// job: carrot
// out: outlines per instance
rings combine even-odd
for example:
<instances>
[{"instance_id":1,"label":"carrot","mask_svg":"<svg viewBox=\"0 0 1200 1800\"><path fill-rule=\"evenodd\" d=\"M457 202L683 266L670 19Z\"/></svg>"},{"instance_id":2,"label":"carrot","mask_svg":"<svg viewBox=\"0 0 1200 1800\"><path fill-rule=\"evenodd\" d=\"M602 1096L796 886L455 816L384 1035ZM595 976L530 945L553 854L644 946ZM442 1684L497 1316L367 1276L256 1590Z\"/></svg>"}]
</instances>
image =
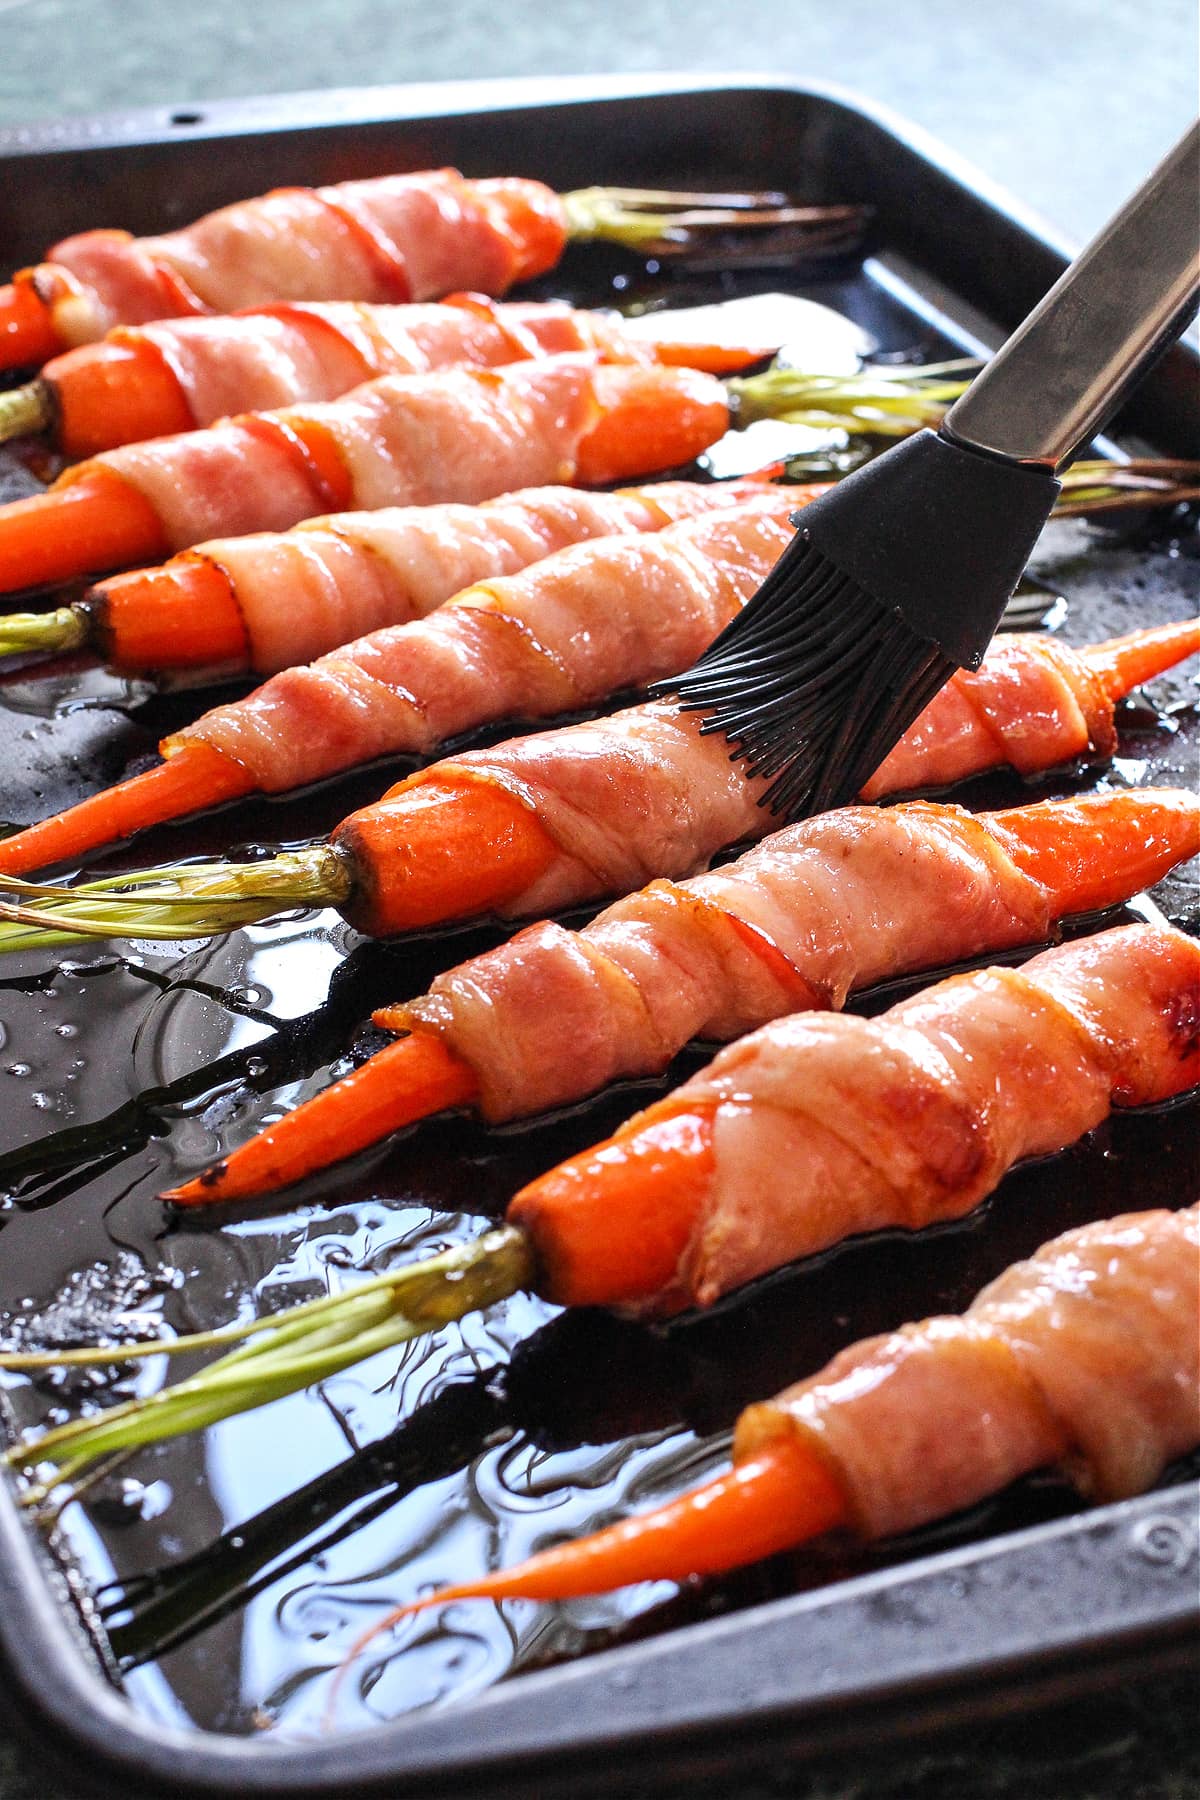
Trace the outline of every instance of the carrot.
<instances>
[{"instance_id":1,"label":"carrot","mask_svg":"<svg viewBox=\"0 0 1200 1800\"><path fill-rule=\"evenodd\" d=\"M1000 840L1017 866L1051 891L1055 916L1086 913L1111 907L1162 878L1169 868L1200 853L1200 819L1191 796L1181 791L1165 790L1092 796L1083 801L1059 801L1050 806L1027 806L999 812L987 818L988 831Z\"/></svg>"},{"instance_id":2,"label":"carrot","mask_svg":"<svg viewBox=\"0 0 1200 1800\"><path fill-rule=\"evenodd\" d=\"M162 353L151 340L131 333L75 348L47 363L40 378L50 394L57 418L57 442L63 453L73 459L89 456L119 444L194 429L196 422L182 387Z\"/></svg>"},{"instance_id":3,"label":"carrot","mask_svg":"<svg viewBox=\"0 0 1200 1800\"><path fill-rule=\"evenodd\" d=\"M629 1305L668 1291L706 1200L713 1169L713 1106L683 1108L669 1096L599 1147L564 1162L520 1191L508 1208L507 1220L526 1231L535 1246L540 1274L539 1287L545 1297L561 1305Z\"/></svg>"},{"instance_id":4,"label":"carrot","mask_svg":"<svg viewBox=\"0 0 1200 1800\"><path fill-rule=\"evenodd\" d=\"M412 778L386 793L382 800L351 814L332 834L331 842L353 870L353 889L345 914L355 928L374 936L399 933L501 907L523 891L552 861L558 850L533 810L500 785L458 774Z\"/></svg>"},{"instance_id":5,"label":"carrot","mask_svg":"<svg viewBox=\"0 0 1200 1800\"><path fill-rule=\"evenodd\" d=\"M51 313L29 281L0 285L0 369L16 368L26 364L39 364L62 348L62 339L54 325Z\"/></svg>"},{"instance_id":6,"label":"carrot","mask_svg":"<svg viewBox=\"0 0 1200 1800\"><path fill-rule=\"evenodd\" d=\"M167 551L160 523L150 503L127 481L106 465L90 465L76 478L63 481L50 491L0 506L0 592L65 581L90 570L157 559Z\"/></svg>"},{"instance_id":7,"label":"carrot","mask_svg":"<svg viewBox=\"0 0 1200 1800\"><path fill-rule=\"evenodd\" d=\"M354 1641L342 1668L398 1620L430 1607L464 1599L555 1601L604 1592L645 1581L683 1581L693 1576L716 1574L777 1554L851 1523L846 1496L818 1452L798 1433L777 1437L723 1474L645 1514L629 1518L592 1535L552 1547L511 1568L442 1589L391 1611Z\"/></svg>"},{"instance_id":8,"label":"carrot","mask_svg":"<svg viewBox=\"0 0 1200 1800\"><path fill-rule=\"evenodd\" d=\"M453 1106L469 1104L478 1089L473 1071L433 1034L414 1034L389 1045L347 1076L251 1140L231 1159L215 1165L200 1177L162 1196L180 1205L204 1204L292 1184L323 1165L330 1136L335 1136L341 1156L348 1156L407 1124Z\"/></svg>"},{"instance_id":9,"label":"carrot","mask_svg":"<svg viewBox=\"0 0 1200 1800\"><path fill-rule=\"evenodd\" d=\"M1195 618L1133 632L1079 651L1100 681L1109 700L1115 703L1145 682L1200 650L1200 619Z\"/></svg>"},{"instance_id":10,"label":"carrot","mask_svg":"<svg viewBox=\"0 0 1200 1800\"><path fill-rule=\"evenodd\" d=\"M599 485L625 479L651 469L668 470L692 461L725 432L729 423L729 407L723 391L698 370L649 366L610 365L597 370L594 390L602 408L600 419L578 446L575 479L586 485Z\"/></svg>"},{"instance_id":11,"label":"carrot","mask_svg":"<svg viewBox=\"0 0 1200 1800\"><path fill-rule=\"evenodd\" d=\"M554 268L561 258L569 240L569 218L562 198L540 182L519 177L498 177L479 180L471 184L499 233L507 242L514 259L509 281L512 285L532 280Z\"/></svg>"},{"instance_id":12,"label":"carrot","mask_svg":"<svg viewBox=\"0 0 1200 1800\"><path fill-rule=\"evenodd\" d=\"M716 342L706 343L651 338L646 340L647 347L652 349L658 361L666 366L684 366L718 376L736 373L756 362L765 360L774 353L771 349L762 347L738 346ZM779 465L777 472L783 475L786 465Z\"/></svg>"},{"instance_id":13,"label":"carrot","mask_svg":"<svg viewBox=\"0 0 1200 1800\"><path fill-rule=\"evenodd\" d=\"M255 784L245 769L204 742L193 740L182 746L168 761L0 841L0 878L76 859L98 845L113 842L143 828L250 793Z\"/></svg>"},{"instance_id":14,"label":"carrot","mask_svg":"<svg viewBox=\"0 0 1200 1800\"><path fill-rule=\"evenodd\" d=\"M160 566L119 574L91 589L79 609L89 619L91 640L105 662L124 671L147 672L244 665L250 643L232 582L220 565L206 556L187 551Z\"/></svg>"}]
</instances>

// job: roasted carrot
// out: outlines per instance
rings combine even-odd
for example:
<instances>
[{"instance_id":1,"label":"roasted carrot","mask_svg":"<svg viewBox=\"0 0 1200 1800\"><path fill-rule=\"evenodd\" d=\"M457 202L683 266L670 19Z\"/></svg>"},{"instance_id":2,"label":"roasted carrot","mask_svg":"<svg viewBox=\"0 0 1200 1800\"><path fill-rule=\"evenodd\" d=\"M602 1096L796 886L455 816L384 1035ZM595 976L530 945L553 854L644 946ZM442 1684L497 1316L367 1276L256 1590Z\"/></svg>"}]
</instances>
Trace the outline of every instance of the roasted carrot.
<instances>
[{"instance_id":1,"label":"roasted carrot","mask_svg":"<svg viewBox=\"0 0 1200 1800\"><path fill-rule=\"evenodd\" d=\"M667 1099L643 1115L636 1135L626 1127L608 1144L562 1165L515 1202L509 1216L531 1229L554 1298L573 1304L627 1303L664 1288L705 1202L712 1165L712 1109ZM487 1040L472 1036L474 1070L457 1047L401 1007L376 1013L375 1024L412 1033L271 1126L266 1150L253 1138L207 1174L172 1191L166 1198L187 1205L247 1197L300 1178L346 1154L343 1144L362 1145L418 1118L415 1099L435 1111L440 1099L425 1077L428 1043L437 1042L457 1084L442 1105L467 1104L482 1083ZM1200 809L1192 796L1174 790L1145 790L1062 802L1048 802L981 816L975 821L1045 893L1046 922L1117 903L1200 850ZM739 940L773 978L756 1022L799 1004L804 975L765 932L746 930ZM990 946L978 912L961 929L948 921L942 951L947 957L966 957ZM683 1035L652 1015L656 1058L639 1072L661 1070L683 1046ZM555 1102L585 1097L590 1085L585 1076L556 1089ZM484 971L476 964L465 972L471 990L488 993ZM509 966L504 947L489 960L500 969ZM781 963L794 978L787 986L775 980ZM809 1006L828 1004L809 986ZM522 939L516 939L511 956L520 963ZM931 823L948 811L932 807Z\"/></svg>"},{"instance_id":2,"label":"roasted carrot","mask_svg":"<svg viewBox=\"0 0 1200 1800\"><path fill-rule=\"evenodd\" d=\"M131 337L125 341L111 341L80 346L51 361L42 375L46 409L59 450L71 460L87 457L117 445L193 429L197 424L179 380L159 348L147 337Z\"/></svg>"},{"instance_id":3,"label":"roasted carrot","mask_svg":"<svg viewBox=\"0 0 1200 1800\"><path fill-rule=\"evenodd\" d=\"M1186 656L1200 651L1200 617L1131 632L1090 648L1087 654L1089 666L1100 682L1109 700L1115 703Z\"/></svg>"},{"instance_id":4,"label":"roasted carrot","mask_svg":"<svg viewBox=\"0 0 1200 1800\"><path fill-rule=\"evenodd\" d=\"M30 283L10 283L0 286L0 369L19 368L27 364L39 364L62 347L63 341L50 312Z\"/></svg>"},{"instance_id":5,"label":"roasted carrot","mask_svg":"<svg viewBox=\"0 0 1200 1800\"><path fill-rule=\"evenodd\" d=\"M767 345L739 343L732 327L725 342L688 341L688 309L661 320L662 338L624 332L619 321L554 302L505 306L480 296L457 296L440 305L382 306L335 304L284 305L221 316L160 320L147 327L118 326L99 342L84 344L53 358L28 386L0 392L0 439L46 432L63 455L74 460L133 442L208 426L219 418L254 408L332 399L361 383L387 374L416 373L460 365L495 366L529 357L593 349L621 360L646 360L729 375L770 357L783 340Z\"/></svg>"},{"instance_id":6,"label":"roasted carrot","mask_svg":"<svg viewBox=\"0 0 1200 1800\"><path fill-rule=\"evenodd\" d=\"M81 472L46 492L0 506L0 592L66 581L88 571L100 571L127 563L151 561L163 555L168 547L157 513L142 493L114 470L95 464L81 466Z\"/></svg>"},{"instance_id":7,"label":"roasted carrot","mask_svg":"<svg viewBox=\"0 0 1200 1800\"><path fill-rule=\"evenodd\" d=\"M691 461L725 430L729 416L725 387L694 369L599 363L593 358L563 357L482 370L457 369L447 376L396 376L365 384L337 401L242 415L207 428L129 445L76 465L43 494L0 506L0 591L69 579L124 563L145 562L219 534L281 529L325 512L436 500L480 501L508 489L553 478L613 483ZM454 427L461 420L459 454L452 454Z\"/></svg>"},{"instance_id":8,"label":"roasted carrot","mask_svg":"<svg viewBox=\"0 0 1200 1800\"><path fill-rule=\"evenodd\" d=\"M465 289L497 295L554 267L568 242L611 241L658 257L684 255L705 234L788 229L797 247L857 242L866 213L861 206L790 207L779 194L698 194L593 187L560 196L539 182L515 177L470 181L451 168L347 182L315 189L289 187L212 212L179 231L140 239L111 228L84 232L52 247L46 262L19 272L13 285L0 291L0 368L41 360L56 350L100 338L114 325L258 307L278 301L420 302Z\"/></svg>"},{"instance_id":9,"label":"roasted carrot","mask_svg":"<svg viewBox=\"0 0 1200 1800\"><path fill-rule=\"evenodd\" d=\"M420 772L341 823L328 845L293 854L291 866L301 877L294 904L323 899L342 908L355 927L374 934L396 933L466 917L489 908L504 911L531 895L528 910L543 910L538 883L563 861L533 802L460 760ZM49 844L62 845L59 860L107 842L117 816L126 833L250 790L244 771L234 777L227 757L190 764L186 779L155 770L130 782L115 816L104 794L85 801L62 816L61 835L33 826L0 842L0 874L14 875L44 865ZM870 797L920 786L923 769L932 766L943 781L938 721L943 704L950 708L951 780L991 767L1004 756L1003 744L984 719L972 713L965 730L954 679L905 737L869 787ZM1155 630L1148 646L1141 633L1075 653L1050 644L1054 658L1073 657L1079 679L1093 688L1093 723L1112 737L1112 706L1126 683L1163 670L1197 647L1200 627L1192 621ZM198 868L207 904L202 916L206 931L227 929L246 920L258 869L230 865L226 876ZM109 931L154 935L156 923L137 898L106 887ZM771 822L761 808L746 807L720 842L759 832ZM272 882L259 917L287 904L285 883ZM192 872L165 871L182 904L190 890ZM49 907L70 932L71 891ZM1072 750L1050 747L1051 762L1085 748L1077 742ZM206 769L221 777L209 791L203 784ZM1105 672L1102 683L1091 675L1092 657ZM572 898L605 891L602 880ZM221 920L221 893L229 902L229 921ZM322 885L336 871L336 886Z\"/></svg>"},{"instance_id":10,"label":"roasted carrot","mask_svg":"<svg viewBox=\"0 0 1200 1800\"><path fill-rule=\"evenodd\" d=\"M310 1163L309 1158L330 1132L336 1133L344 1156L350 1156L405 1124L472 1101L477 1088L474 1073L434 1036L416 1034L386 1046L368 1061L311 1101L313 1136L306 1143L296 1133L269 1127L243 1147L244 1171L257 1188L271 1189L296 1183L323 1162L319 1151ZM218 1163L200 1181L220 1186L223 1165ZM397 1106L397 1089L404 1098Z\"/></svg>"},{"instance_id":11,"label":"roasted carrot","mask_svg":"<svg viewBox=\"0 0 1200 1800\"><path fill-rule=\"evenodd\" d=\"M592 1209L583 1228L546 1213L536 1229L514 1220L422 1262L405 1263L280 1314L150 1343L0 1354L0 1368L23 1370L219 1348L231 1352L172 1387L51 1428L7 1453L10 1464L51 1467L68 1483L101 1456L191 1431L310 1385L381 1351L529 1288L554 1298L541 1231L622 1238L631 1292L621 1303L663 1313L680 1302L706 1306L746 1281L866 1228L918 1229L973 1209L1020 1158L1065 1148L1119 1107L1151 1104L1182 1092L1200 1077L1193 1011L1200 946L1172 928L1139 924L1045 951L1019 970L994 967L951 978L874 1018L782 1019L728 1049L681 1090L680 1118L705 1091L718 1102L715 1195L664 1290L645 1298L627 1213L613 1221ZM743 1414L735 1438L734 1461L745 1465L781 1439L801 1438L830 1472L833 1494L816 1509L824 1523L847 1522L868 1536L886 1536L975 1502L994 1486L1068 1456L1089 1490L1113 1498L1135 1491L1196 1441L1196 1207L1184 1214L1148 1214L1150 1242L1130 1220L1072 1233L983 1292L965 1321L936 1320L851 1348L811 1381ZM729 1528L754 1556L785 1546L751 1498L740 1522L731 1496ZM612 1560L585 1558L585 1579L649 1575L645 1562L621 1556L615 1539ZM1139 1352L1096 1358L1097 1324L1109 1339L1116 1307L1130 1307L1116 1341ZM567 1564L556 1566L557 1587L489 1589L490 1593L580 1592ZM778 1160L780 1119L790 1121L792 1155ZM693 1573L668 1554L658 1572ZM1137 1271L1126 1268L1129 1251L1146 1241ZM813 1524L807 1500L791 1528ZM729 1566L701 1552L700 1569Z\"/></svg>"},{"instance_id":12,"label":"roasted carrot","mask_svg":"<svg viewBox=\"0 0 1200 1800\"><path fill-rule=\"evenodd\" d=\"M333 400L244 413L203 429L116 447L74 467L72 480L87 479L98 465L116 472L162 513L158 538L179 551L217 534L281 529L322 512L439 499L479 500L536 481L572 479L597 486L691 463L731 426L771 417L804 423L816 416L844 431L888 434L900 437L939 419L966 382L919 369L833 378L782 368L723 382L697 369L643 361L600 363L598 351L431 376L385 375ZM9 525L10 508L0 506L0 589L33 585L22 559L29 548L28 532ZM85 542L53 563L59 579L88 574L91 545ZM37 501L47 532L57 518L63 478ZM576 394L546 392L551 381L562 387L568 368L576 371ZM451 422L461 419L468 412L454 444ZM583 393L583 367L590 369L590 389Z\"/></svg>"},{"instance_id":13,"label":"roasted carrot","mask_svg":"<svg viewBox=\"0 0 1200 1800\"><path fill-rule=\"evenodd\" d=\"M335 847L354 873L353 909L359 928L371 935L388 935L504 907L538 877L555 856L555 846L533 809L508 791L492 783L438 777L402 793L392 805L387 799L352 815L337 828Z\"/></svg>"},{"instance_id":14,"label":"roasted carrot","mask_svg":"<svg viewBox=\"0 0 1200 1800\"><path fill-rule=\"evenodd\" d=\"M311 665L284 672L246 699L219 708L161 745L169 761L197 740L246 767L249 785L269 787L272 746L286 758L287 786L322 778L365 756L428 752L437 736L456 735L515 710L533 715L597 703L619 682L643 680L690 661L791 540L791 511L811 498L812 489L664 483L587 497L559 487L528 491L481 506L395 509L389 514L346 514L287 533L213 542L151 570L113 577L72 608L0 618L0 652L98 640L122 669L242 666L253 657L279 663L288 643L320 647L357 605L385 623ZM113 817L101 801L74 809L70 827L77 853L97 844ZM148 780L144 826L198 792ZM13 839L0 852L0 872L31 869L42 840ZM484 859L499 868L522 822L516 822ZM498 791L475 802L497 826L506 803ZM371 752L363 738L377 710L384 735ZM450 890L426 898L428 909L454 904ZM386 863L386 820L372 823ZM458 571L479 577L455 596ZM394 709L397 693L412 697L409 709ZM462 674L446 681L447 666L462 661ZM342 698L353 690L347 732ZM347 582L345 606L336 591L339 576ZM524 835L540 830L531 814Z\"/></svg>"},{"instance_id":15,"label":"roasted carrot","mask_svg":"<svg viewBox=\"0 0 1200 1800\"><path fill-rule=\"evenodd\" d=\"M241 668L248 649L246 626L230 578L217 561L185 552L159 567L115 575L94 591L77 607L90 626L89 637L104 660L110 665L129 672Z\"/></svg>"}]
</instances>

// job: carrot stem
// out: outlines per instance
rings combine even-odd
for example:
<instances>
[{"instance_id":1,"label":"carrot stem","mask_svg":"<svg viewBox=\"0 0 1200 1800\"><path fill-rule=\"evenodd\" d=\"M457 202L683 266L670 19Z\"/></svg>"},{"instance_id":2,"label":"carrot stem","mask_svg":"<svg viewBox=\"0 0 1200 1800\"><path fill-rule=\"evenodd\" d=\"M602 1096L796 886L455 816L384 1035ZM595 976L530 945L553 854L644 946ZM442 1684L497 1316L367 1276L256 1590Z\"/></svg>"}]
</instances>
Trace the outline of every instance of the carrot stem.
<instances>
[{"instance_id":1,"label":"carrot stem","mask_svg":"<svg viewBox=\"0 0 1200 1800\"><path fill-rule=\"evenodd\" d=\"M0 442L42 431L52 422L54 411L51 393L44 381L39 380L24 386L0 392Z\"/></svg>"},{"instance_id":2,"label":"carrot stem","mask_svg":"<svg viewBox=\"0 0 1200 1800\"><path fill-rule=\"evenodd\" d=\"M106 1456L188 1433L319 1382L364 1359L504 1299L530 1284L534 1264L527 1239L513 1227L502 1227L430 1259L400 1267L289 1310L286 1315L240 1321L213 1331L136 1345L135 1356L232 1347L214 1363L174 1385L95 1414L76 1418L10 1448L0 1460L12 1467L56 1466L54 1478L25 1490L22 1503L36 1506L50 1491ZM0 1368L29 1369L57 1365L64 1357L73 1365L106 1366L128 1360L130 1346L107 1346L64 1352L0 1353Z\"/></svg>"},{"instance_id":3,"label":"carrot stem","mask_svg":"<svg viewBox=\"0 0 1200 1800\"><path fill-rule=\"evenodd\" d=\"M78 859L92 850L158 824L252 792L256 784L247 769L200 740L191 740L180 747L167 761L0 841L0 875L23 875L29 871Z\"/></svg>"},{"instance_id":4,"label":"carrot stem","mask_svg":"<svg viewBox=\"0 0 1200 1800\"><path fill-rule=\"evenodd\" d=\"M384 1047L355 1070L253 1138L194 1180L164 1194L161 1198L186 1206L218 1203L269 1191L295 1183L335 1158L341 1160L410 1123L455 1106L468 1104L477 1094L475 1073L434 1034L417 1033Z\"/></svg>"},{"instance_id":5,"label":"carrot stem","mask_svg":"<svg viewBox=\"0 0 1200 1800\"><path fill-rule=\"evenodd\" d=\"M0 506L0 592L71 580L95 571L135 562L153 561L167 548L158 518L146 497L113 470L100 463L44 493Z\"/></svg>"},{"instance_id":6,"label":"carrot stem","mask_svg":"<svg viewBox=\"0 0 1200 1800\"><path fill-rule=\"evenodd\" d=\"M79 649L86 645L90 636L90 625L86 613L78 606L69 606L45 612L0 614L0 656L34 654L59 654Z\"/></svg>"}]
</instances>

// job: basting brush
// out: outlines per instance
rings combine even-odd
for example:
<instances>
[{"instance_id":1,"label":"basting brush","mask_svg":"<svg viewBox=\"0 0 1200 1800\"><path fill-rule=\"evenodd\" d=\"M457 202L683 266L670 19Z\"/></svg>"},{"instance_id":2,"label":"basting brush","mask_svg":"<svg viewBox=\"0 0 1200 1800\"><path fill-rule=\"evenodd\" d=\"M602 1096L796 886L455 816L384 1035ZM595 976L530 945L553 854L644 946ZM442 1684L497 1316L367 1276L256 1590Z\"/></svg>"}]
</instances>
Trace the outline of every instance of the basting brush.
<instances>
[{"instance_id":1,"label":"basting brush","mask_svg":"<svg viewBox=\"0 0 1200 1800\"><path fill-rule=\"evenodd\" d=\"M1195 195L1200 166L1200 125L1192 128L1119 213L1072 265L942 420L850 475L796 519L797 536L756 596L690 671L653 689L707 715L701 729L726 735L733 759L769 783L759 803L789 821L845 803L861 789L906 729L958 667L977 668L1061 487L1055 473L1069 464L1194 312L1200 288Z\"/></svg>"}]
</instances>

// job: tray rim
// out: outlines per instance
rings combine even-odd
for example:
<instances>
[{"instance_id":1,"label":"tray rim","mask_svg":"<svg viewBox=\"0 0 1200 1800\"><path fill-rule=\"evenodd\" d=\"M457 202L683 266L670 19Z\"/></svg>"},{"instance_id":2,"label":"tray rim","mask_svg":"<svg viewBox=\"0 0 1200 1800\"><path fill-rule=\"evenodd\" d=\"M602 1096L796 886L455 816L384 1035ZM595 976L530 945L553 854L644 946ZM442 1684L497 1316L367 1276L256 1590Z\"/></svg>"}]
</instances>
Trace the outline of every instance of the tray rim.
<instances>
[{"instance_id":1,"label":"tray rim","mask_svg":"<svg viewBox=\"0 0 1200 1800\"><path fill-rule=\"evenodd\" d=\"M245 1736L167 1725L136 1709L81 1651L84 1636L63 1600L64 1578L22 1518L9 1484L0 1479L0 1653L16 1728L53 1724L72 1774L108 1791L152 1793L147 1781L167 1782L173 1795L208 1800L231 1792L323 1797L394 1791L398 1778L417 1783L413 1793L477 1792L480 1780L498 1795L536 1775L540 1793L577 1792L588 1754L632 1760L654 1748L673 1761L655 1772L663 1779L679 1775L679 1757L700 1755L704 1739L725 1732L722 1767L743 1767L754 1746L799 1741L808 1751L920 1734L962 1717L1009 1712L1191 1661L1200 1645L1200 1600L1194 1579L1199 1480L782 1599L502 1684L451 1709L419 1712L324 1742ZM654 1665L702 1655L707 1645L825 1614L1005 1561L1070 1545L1127 1545L1165 1520L1179 1555L1158 1560L1161 1573L1179 1578L1158 1618L1116 1627L1100 1641L1088 1616L1089 1587L1079 1586L1056 1640L988 1648L914 1677L881 1667L849 1693L791 1695L748 1715L743 1697L730 1698L726 1710L629 1733L585 1730L574 1712L570 1741L515 1748L503 1742L504 1723L530 1714L544 1725L543 1704L582 1684L619 1689ZM698 95L716 98L764 92L835 105L878 127L988 208L1061 269L1072 249L1044 220L928 132L844 86L736 70L728 74L663 74L436 83L303 91L0 127L0 163L170 143L460 117ZM454 1729L456 1759L469 1721L483 1716L485 1736L501 1735L489 1754L449 1766L436 1744L421 1767L411 1761L413 1742ZM616 1761L590 1777L610 1786ZM1174 352L1200 361L1188 345Z\"/></svg>"}]
</instances>

